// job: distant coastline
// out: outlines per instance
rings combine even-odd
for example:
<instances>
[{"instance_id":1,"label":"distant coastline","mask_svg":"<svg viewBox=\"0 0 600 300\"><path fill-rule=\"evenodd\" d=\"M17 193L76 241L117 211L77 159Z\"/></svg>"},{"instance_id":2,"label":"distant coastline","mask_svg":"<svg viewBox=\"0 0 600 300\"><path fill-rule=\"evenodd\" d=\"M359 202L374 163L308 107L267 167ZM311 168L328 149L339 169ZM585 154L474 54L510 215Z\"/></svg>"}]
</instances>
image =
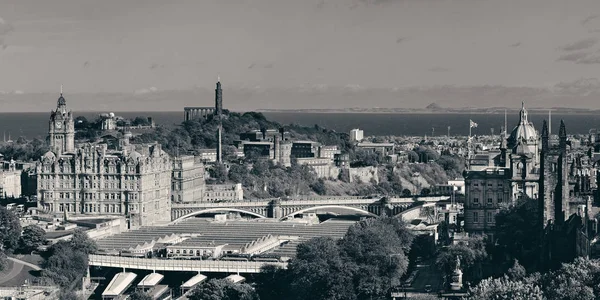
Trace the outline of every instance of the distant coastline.
<instances>
[{"instance_id":1,"label":"distant coastline","mask_svg":"<svg viewBox=\"0 0 600 300\"><path fill-rule=\"evenodd\" d=\"M463 114L467 113L482 114L503 114L505 111L509 114L519 113L520 108L507 108L496 107L492 108L450 108L428 109L387 108L343 108L321 109L256 109L257 112L272 113L370 113L383 114L387 113L392 114L396 113L401 114ZM528 108L528 112L535 114L546 114L550 111L556 114L567 115L580 114L584 115L593 114L600 114L600 110L554 107L556 108Z\"/></svg>"}]
</instances>

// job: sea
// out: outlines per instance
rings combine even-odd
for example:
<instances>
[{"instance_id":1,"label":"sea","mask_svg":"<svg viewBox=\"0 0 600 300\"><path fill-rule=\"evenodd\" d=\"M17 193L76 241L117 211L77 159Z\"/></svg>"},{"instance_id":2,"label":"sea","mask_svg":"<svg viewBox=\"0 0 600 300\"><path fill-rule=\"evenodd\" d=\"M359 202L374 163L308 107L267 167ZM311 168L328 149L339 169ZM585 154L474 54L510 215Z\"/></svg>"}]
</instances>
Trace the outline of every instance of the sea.
<instances>
[{"instance_id":1,"label":"sea","mask_svg":"<svg viewBox=\"0 0 600 300\"><path fill-rule=\"evenodd\" d=\"M358 128L364 131L365 136L444 136L449 134L453 136L465 136L469 134L469 120L475 122L478 126L471 129L473 135L482 135L499 134L504 124L504 114L444 113L429 114L415 113L322 113L297 112L264 112L265 118L284 124L297 124L307 126L317 125L339 132L348 132L354 128ZM5 136L14 140L20 136L30 139L46 137L49 125L50 113L0 113L0 141ZM552 114L551 133L558 133L560 119L564 120L568 134L588 134L591 129L600 128L600 114ZM139 112L115 112L116 115L126 118L134 118L138 116L152 117L156 124L166 126L176 126L182 122L184 113L180 111L150 112ZM529 119L537 129L541 130L543 120L548 118L548 114L541 114L529 113ZM519 119L518 113L514 113L507 116L507 123L510 131L516 125ZM97 112L74 112L74 116L83 116L89 119L94 119L101 113Z\"/></svg>"}]
</instances>

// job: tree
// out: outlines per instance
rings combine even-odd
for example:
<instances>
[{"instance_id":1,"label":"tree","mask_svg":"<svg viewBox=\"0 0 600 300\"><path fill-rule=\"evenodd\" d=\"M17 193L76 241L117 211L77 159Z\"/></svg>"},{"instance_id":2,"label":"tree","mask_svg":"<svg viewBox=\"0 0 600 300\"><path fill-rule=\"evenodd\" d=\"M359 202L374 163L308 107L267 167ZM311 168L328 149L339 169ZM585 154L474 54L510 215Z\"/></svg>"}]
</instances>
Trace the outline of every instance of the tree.
<instances>
[{"instance_id":1,"label":"tree","mask_svg":"<svg viewBox=\"0 0 600 300\"><path fill-rule=\"evenodd\" d=\"M140 290L137 290L130 294L128 299L131 300L151 300L153 299L151 295L145 292Z\"/></svg>"},{"instance_id":2,"label":"tree","mask_svg":"<svg viewBox=\"0 0 600 300\"><path fill-rule=\"evenodd\" d=\"M540 300L544 299L542 291L537 285L523 281L512 281L507 276L495 279L490 278L482 280L478 285L470 289L470 299L477 300L500 299L529 300ZM563 298L566 299L576 299L574 298Z\"/></svg>"},{"instance_id":3,"label":"tree","mask_svg":"<svg viewBox=\"0 0 600 300\"><path fill-rule=\"evenodd\" d=\"M96 252L98 247L95 241L89 238L86 232L79 228L74 230L73 235L69 243L71 247L74 251L80 251L86 254L92 254Z\"/></svg>"},{"instance_id":4,"label":"tree","mask_svg":"<svg viewBox=\"0 0 600 300\"><path fill-rule=\"evenodd\" d=\"M193 290L188 299L193 300L257 300L259 299L257 294L251 286L247 284L234 283L226 279L211 279L204 284L197 287Z\"/></svg>"},{"instance_id":5,"label":"tree","mask_svg":"<svg viewBox=\"0 0 600 300\"><path fill-rule=\"evenodd\" d=\"M345 236L340 242L340 247L343 256L356 265L357 271L354 275L356 294L359 299L367 299L371 297L380 298L389 293L389 288L394 285L398 285L402 276L406 273L408 266L408 254L414 237L406 228L405 223L397 218L382 217L375 219L368 219L351 226Z\"/></svg>"},{"instance_id":6,"label":"tree","mask_svg":"<svg viewBox=\"0 0 600 300\"><path fill-rule=\"evenodd\" d=\"M435 162L442 167L450 178L456 178L461 174L464 169L464 162L459 157L451 155L441 155Z\"/></svg>"},{"instance_id":7,"label":"tree","mask_svg":"<svg viewBox=\"0 0 600 300\"><path fill-rule=\"evenodd\" d=\"M539 246L541 243L541 228L538 223L537 213L537 201L525 200L509 208L501 210L496 216L496 246L494 251L503 255L494 255L494 257L507 257L510 264L516 258L529 272L536 271L540 258ZM496 264L499 265L507 263L506 261L497 261Z\"/></svg>"},{"instance_id":8,"label":"tree","mask_svg":"<svg viewBox=\"0 0 600 300\"><path fill-rule=\"evenodd\" d=\"M318 179L314 184L310 185L313 191L320 195L326 195L327 191L327 189L325 183L323 179Z\"/></svg>"},{"instance_id":9,"label":"tree","mask_svg":"<svg viewBox=\"0 0 600 300\"><path fill-rule=\"evenodd\" d=\"M291 281L289 291L292 299L303 300L307 300L311 299L320 300L331 299L340 300L344 299L351 300L357 299L353 287L353 274L352 265L345 263L340 255L340 249L333 239L326 237L317 237L298 245L296 258L289 263L288 270Z\"/></svg>"},{"instance_id":10,"label":"tree","mask_svg":"<svg viewBox=\"0 0 600 300\"><path fill-rule=\"evenodd\" d=\"M414 163L419 161L419 155L414 151L407 151L407 153L408 161Z\"/></svg>"},{"instance_id":11,"label":"tree","mask_svg":"<svg viewBox=\"0 0 600 300\"><path fill-rule=\"evenodd\" d=\"M292 298L289 291L290 279L286 270L274 265L266 265L261 268L261 272L256 276L256 290L261 300L274 300L287 299Z\"/></svg>"},{"instance_id":12,"label":"tree","mask_svg":"<svg viewBox=\"0 0 600 300\"><path fill-rule=\"evenodd\" d=\"M526 275L526 271L524 267L515 259L513 265L507 272L508 277L512 280L522 280Z\"/></svg>"},{"instance_id":13,"label":"tree","mask_svg":"<svg viewBox=\"0 0 600 300\"><path fill-rule=\"evenodd\" d=\"M79 298L75 292L73 291L61 290L59 297L59 299L64 300L79 300Z\"/></svg>"},{"instance_id":14,"label":"tree","mask_svg":"<svg viewBox=\"0 0 600 300\"><path fill-rule=\"evenodd\" d=\"M22 235L19 242L21 251L25 253L35 250L46 242L46 233L44 229L36 225L29 225L24 228Z\"/></svg>"},{"instance_id":15,"label":"tree","mask_svg":"<svg viewBox=\"0 0 600 300\"><path fill-rule=\"evenodd\" d=\"M0 252L0 271L4 271L8 265L8 259L5 253L1 251Z\"/></svg>"},{"instance_id":16,"label":"tree","mask_svg":"<svg viewBox=\"0 0 600 300\"><path fill-rule=\"evenodd\" d=\"M553 300L564 299L598 299L600 295L600 262L597 260L592 260L584 258L577 258L573 263L563 264L561 268L555 271L544 274L542 281L545 296L549 299Z\"/></svg>"},{"instance_id":17,"label":"tree","mask_svg":"<svg viewBox=\"0 0 600 300\"><path fill-rule=\"evenodd\" d=\"M64 241L59 241L59 242L51 246L46 255L47 256L43 264L42 276L50 279L56 284L62 287L69 287L75 280L79 280L86 274L88 265L88 259L87 254L80 250L73 249L72 243Z\"/></svg>"},{"instance_id":18,"label":"tree","mask_svg":"<svg viewBox=\"0 0 600 300\"><path fill-rule=\"evenodd\" d=\"M21 227L20 222L18 218L13 212L8 210L4 207L0 207L0 240L2 243L2 249L6 250L11 251L17 248L19 244L19 239L21 235Z\"/></svg>"},{"instance_id":19,"label":"tree","mask_svg":"<svg viewBox=\"0 0 600 300\"><path fill-rule=\"evenodd\" d=\"M440 251L436 259L436 264L440 270L444 272L446 276L450 276L454 270L456 263L456 258L460 256L460 261L467 281L476 282L482 278L482 266L486 261L488 257L484 241L482 237L471 237L466 241L451 245L446 247Z\"/></svg>"},{"instance_id":20,"label":"tree","mask_svg":"<svg viewBox=\"0 0 600 300\"><path fill-rule=\"evenodd\" d=\"M402 195L406 197L411 196L411 192L410 190L405 188L405 189L402 190Z\"/></svg>"},{"instance_id":21,"label":"tree","mask_svg":"<svg viewBox=\"0 0 600 300\"><path fill-rule=\"evenodd\" d=\"M427 196L431 194L431 190L428 188L425 188L421 189L421 195L423 196Z\"/></svg>"},{"instance_id":22,"label":"tree","mask_svg":"<svg viewBox=\"0 0 600 300\"><path fill-rule=\"evenodd\" d=\"M227 181L227 177L228 173L227 169L223 163L216 163L210 171L211 177L215 179L217 183L221 183L221 184Z\"/></svg>"}]
</instances>

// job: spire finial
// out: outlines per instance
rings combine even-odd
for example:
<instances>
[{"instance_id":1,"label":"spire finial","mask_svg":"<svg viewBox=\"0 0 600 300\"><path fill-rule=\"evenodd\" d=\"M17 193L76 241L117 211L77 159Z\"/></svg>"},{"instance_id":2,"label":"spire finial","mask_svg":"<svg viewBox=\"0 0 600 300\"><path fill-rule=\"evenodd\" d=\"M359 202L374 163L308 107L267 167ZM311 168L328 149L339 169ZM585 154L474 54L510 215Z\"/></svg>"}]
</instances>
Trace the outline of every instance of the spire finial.
<instances>
[{"instance_id":1,"label":"spire finial","mask_svg":"<svg viewBox=\"0 0 600 300\"><path fill-rule=\"evenodd\" d=\"M62 97L63 93L63 86L61 83L60 90L60 94Z\"/></svg>"},{"instance_id":2,"label":"spire finial","mask_svg":"<svg viewBox=\"0 0 600 300\"><path fill-rule=\"evenodd\" d=\"M524 109L525 108L524 103L524 101L522 101L522 109Z\"/></svg>"},{"instance_id":3,"label":"spire finial","mask_svg":"<svg viewBox=\"0 0 600 300\"><path fill-rule=\"evenodd\" d=\"M220 82L220 75L218 75L218 82Z\"/></svg>"}]
</instances>

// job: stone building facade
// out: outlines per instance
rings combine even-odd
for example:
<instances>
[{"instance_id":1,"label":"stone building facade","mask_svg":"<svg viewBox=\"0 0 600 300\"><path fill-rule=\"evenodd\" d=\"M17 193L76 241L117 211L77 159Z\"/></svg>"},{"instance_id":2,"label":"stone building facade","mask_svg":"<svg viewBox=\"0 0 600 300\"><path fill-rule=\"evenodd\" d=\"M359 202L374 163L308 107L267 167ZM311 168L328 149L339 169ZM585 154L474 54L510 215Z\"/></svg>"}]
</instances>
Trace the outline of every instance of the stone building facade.
<instances>
[{"instance_id":1,"label":"stone building facade","mask_svg":"<svg viewBox=\"0 0 600 300\"><path fill-rule=\"evenodd\" d=\"M170 190L173 165L169 156L158 144L148 145L128 145L119 149L110 149L106 143L80 145L76 148L74 142L74 125L72 113L68 111L62 94L58 101L57 109L51 114L49 131L51 150L42 156L35 166L37 189L38 209L54 215L117 215L126 217L130 228L161 223L170 221Z\"/></svg>"},{"instance_id":2,"label":"stone building facade","mask_svg":"<svg viewBox=\"0 0 600 300\"><path fill-rule=\"evenodd\" d=\"M127 217L130 228L163 223L170 221L170 192L172 164L168 154L161 149L160 144L132 146L128 149L110 151L105 144L85 144L72 153L58 155L53 152L46 153L36 165L38 198L38 208L51 214L88 215L122 215Z\"/></svg>"},{"instance_id":3,"label":"stone building facade","mask_svg":"<svg viewBox=\"0 0 600 300\"><path fill-rule=\"evenodd\" d=\"M8 163L6 168L0 166L0 198L7 198L20 197L22 194L21 176L22 170L18 170L16 167L16 161L12 160L8 162Z\"/></svg>"},{"instance_id":4,"label":"stone building facade","mask_svg":"<svg viewBox=\"0 0 600 300\"><path fill-rule=\"evenodd\" d=\"M492 234L495 227L495 218L502 206L506 207L510 204L511 198L511 188L510 184L511 172L509 168L499 167L490 167L480 170L468 172L465 181L465 216L465 230L472 233L485 233Z\"/></svg>"},{"instance_id":5,"label":"stone building facade","mask_svg":"<svg viewBox=\"0 0 600 300\"><path fill-rule=\"evenodd\" d=\"M188 156L180 156L173 159L173 168L171 188L171 201L179 203L196 202L202 201L203 196L205 189L205 170L204 165L200 157Z\"/></svg>"}]
</instances>

